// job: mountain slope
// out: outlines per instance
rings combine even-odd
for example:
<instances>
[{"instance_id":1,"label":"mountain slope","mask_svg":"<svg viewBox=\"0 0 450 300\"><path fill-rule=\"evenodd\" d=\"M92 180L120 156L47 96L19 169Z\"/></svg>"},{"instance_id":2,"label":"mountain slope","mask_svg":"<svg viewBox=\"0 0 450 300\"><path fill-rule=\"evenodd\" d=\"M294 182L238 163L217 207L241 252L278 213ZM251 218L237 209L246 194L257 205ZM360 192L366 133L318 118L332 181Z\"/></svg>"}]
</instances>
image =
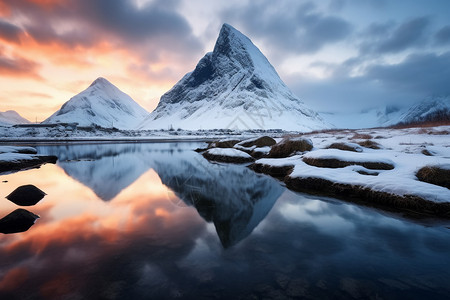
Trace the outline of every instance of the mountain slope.
<instances>
[{"instance_id":1,"label":"mountain slope","mask_svg":"<svg viewBox=\"0 0 450 300\"><path fill-rule=\"evenodd\" d=\"M81 126L85 126L96 125L108 128L115 127L121 129L133 129L148 116L148 112L138 104L130 97L124 93L104 78L98 78L85 90L78 94L62 105L60 109L42 123L77 123Z\"/></svg>"},{"instance_id":2,"label":"mountain slope","mask_svg":"<svg viewBox=\"0 0 450 300\"><path fill-rule=\"evenodd\" d=\"M1 112L0 113L0 125L6 125L25 124L29 123L31 122L21 116L15 111L11 110L7 110L9 111Z\"/></svg>"},{"instance_id":3,"label":"mountain slope","mask_svg":"<svg viewBox=\"0 0 450 300\"><path fill-rule=\"evenodd\" d=\"M212 129L216 128L245 129L280 129L305 131L328 127L318 114L306 107L301 100L296 97L282 81L273 67L256 46L244 35L228 24L224 24L215 45L213 52L207 53L199 62L193 72L187 74L170 90L162 96L157 107L140 127L144 129L166 129L172 126L176 128L191 129Z\"/></svg>"},{"instance_id":4,"label":"mountain slope","mask_svg":"<svg viewBox=\"0 0 450 300\"><path fill-rule=\"evenodd\" d=\"M450 97L436 97L434 98L427 99L414 105L401 115L399 119L393 120L389 124L412 124L416 123L439 122L450 122Z\"/></svg>"}]
</instances>

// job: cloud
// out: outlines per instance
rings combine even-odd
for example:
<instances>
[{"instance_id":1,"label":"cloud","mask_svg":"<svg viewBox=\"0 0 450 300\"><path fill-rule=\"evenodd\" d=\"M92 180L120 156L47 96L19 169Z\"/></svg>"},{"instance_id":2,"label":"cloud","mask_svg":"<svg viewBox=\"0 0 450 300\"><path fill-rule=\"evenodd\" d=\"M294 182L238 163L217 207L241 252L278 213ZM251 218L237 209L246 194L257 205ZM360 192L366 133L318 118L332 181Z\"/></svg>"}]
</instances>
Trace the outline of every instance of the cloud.
<instances>
[{"instance_id":1,"label":"cloud","mask_svg":"<svg viewBox=\"0 0 450 300\"><path fill-rule=\"evenodd\" d=\"M439 55L434 53L420 54L414 54L410 55L403 61L397 64L383 65L376 65L368 68L365 77L370 80L376 80L386 87L392 90L404 90L412 92L435 94L450 94L450 86L447 79L450 78L450 51Z\"/></svg>"},{"instance_id":2,"label":"cloud","mask_svg":"<svg viewBox=\"0 0 450 300\"><path fill-rule=\"evenodd\" d=\"M38 70L40 66L39 64L33 61L20 57L9 57L4 55L0 52L0 72L4 76L27 77L29 77L37 79L41 79L40 75L38 74Z\"/></svg>"},{"instance_id":3,"label":"cloud","mask_svg":"<svg viewBox=\"0 0 450 300\"><path fill-rule=\"evenodd\" d=\"M450 25L449 25L442 27L440 30L436 32L434 36L435 42L438 45L445 45L450 44Z\"/></svg>"},{"instance_id":4,"label":"cloud","mask_svg":"<svg viewBox=\"0 0 450 300\"><path fill-rule=\"evenodd\" d=\"M418 17L405 22L395 27L391 21L384 24L372 24L363 32L368 35L368 40L364 41L359 50L363 53L383 54L396 53L412 48L422 47L427 41L427 29L429 28L430 22L429 18L425 17Z\"/></svg>"},{"instance_id":5,"label":"cloud","mask_svg":"<svg viewBox=\"0 0 450 300\"><path fill-rule=\"evenodd\" d=\"M283 53L302 54L315 53L327 45L338 42L349 36L352 31L352 27L350 23L343 19L337 16L325 14L319 11L315 4L308 2L282 3L270 1L260 1L256 3L252 2L248 3L238 8L234 7L226 10L222 13L224 19L231 24L238 24L249 36L261 39L273 48Z\"/></svg>"},{"instance_id":6,"label":"cloud","mask_svg":"<svg viewBox=\"0 0 450 300\"><path fill-rule=\"evenodd\" d=\"M179 61L195 57L202 46L198 39L193 35L191 27L183 16L177 12L178 1L168 1L156 0L139 7L132 1L114 1L102 0L94 1L84 0L52 1L38 2L31 0L4 0L11 12L11 19L17 16L22 16L23 27L27 34L39 44L61 44L69 48L94 48L103 42L128 51L143 58L149 62L156 62L168 56Z\"/></svg>"},{"instance_id":7,"label":"cloud","mask_svg":"<svg viewBox=\"0 0 450 300\"><path fill-rule=\"evenodd\" d=\"M20 34L23 32L21 28L4 20L0 19L0 39L3 39L11 42L18 43L20 42Z\"/></svg>"},{"instance_id":8,"label":"cloud","mask_svg":"<svg viewBox=\"0 0 450 300\"><path fill-rule=\"evenodd\" d=\"M370 63L361 57L355 57L338 64L329 64L318 62L314 64L328 69L330 76L324 79L316 79L296 74L287 77L287 83L300 98L313 108L320 111L331 112L339 111L344 112L357 112L368 108L379 107L386 105L408 106L431 95L450 95L450 87L447 82L450 77L450 51L442 54L430 53L418 53L407 56L404 60L392 64L375 62ZM361 73L352 77L352 70L361 68ZM365 63L369 65L364 67Z\"/></svg>"}]
</instances>

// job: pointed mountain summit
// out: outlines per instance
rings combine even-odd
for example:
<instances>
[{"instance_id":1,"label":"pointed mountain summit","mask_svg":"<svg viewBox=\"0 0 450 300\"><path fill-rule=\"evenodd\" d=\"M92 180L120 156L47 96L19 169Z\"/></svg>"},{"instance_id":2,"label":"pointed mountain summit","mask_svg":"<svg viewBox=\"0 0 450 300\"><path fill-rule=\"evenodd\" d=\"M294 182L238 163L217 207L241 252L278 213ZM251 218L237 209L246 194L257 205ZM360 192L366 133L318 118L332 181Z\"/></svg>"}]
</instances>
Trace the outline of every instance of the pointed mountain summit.
<instances>
[{"instance_id":1,"label":"pointed mountain summit","mask_svg":"<svg viewBox=\"0 0 450 300\"><path fill-rule=\"evenodd\" d=\"M224 24L215 45L213 52L207 53L199 62L194 71L187 74L170 90L162 96L157 107L140 127L144 129L166 129L170 127L188 129L278 129L306 131L328 127L317 113L307 108L299 98L295 96L283 82L271 64L250 39L228 24Z\"/></svg>"},{"instance_id":2,"label":"pointed mountain summit","mask_svg":"<svg viewBox=\"0 0 450 300\"><path fill-rule=\"evenodd\" d=\"M81 126L87 126L96 125L107 128L115 127L121 129L134 129L139 124L148 116L148 112L137 103L129 96L121 91L107 80L100 77L93 82L87 89L78 94L62 105L60 109L42 123L77 123Z\"/></svg>"}]
</instances>

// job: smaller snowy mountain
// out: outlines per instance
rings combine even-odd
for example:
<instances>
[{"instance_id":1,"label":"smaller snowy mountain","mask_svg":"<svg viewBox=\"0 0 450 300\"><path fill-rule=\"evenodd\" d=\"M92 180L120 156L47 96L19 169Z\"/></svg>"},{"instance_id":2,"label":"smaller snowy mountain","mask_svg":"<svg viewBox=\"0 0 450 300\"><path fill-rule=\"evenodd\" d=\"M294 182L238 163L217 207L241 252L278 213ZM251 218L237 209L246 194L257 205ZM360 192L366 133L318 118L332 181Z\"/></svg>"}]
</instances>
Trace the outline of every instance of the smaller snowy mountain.
<instances>
[{"instance_id":1,"label":"smaller snowy mountain","mask_svg":"<svg viewBox=\"0 0 450 300\"><path fill-rule=\"evenodd\" d=\"M344 128L355 129L364 128L385 127L400 124L406 125L411 124L429 123L433 122L440 123L450 123L450 96L442 97L436 97L428 98L409 107L388 106L384 107L368 109L360 112L350 113L332 113L322 112L321 117L338 128Z\"/></svg>"},{"instance_id":2,"label":"smaller snowy mountain","mask_svg":"<svg viewBox=\"0 0 450 300\"><path fill-rule=\"evenodd\" d=\"M7 110L9 111L1 112L0 113L0 125L5 126L13 125L18 124L27 124L31 122L21 116L15 111L11 110Z\"/></svg>"},{"instance_id":3,"label":"smaller snowy mountain","mask_svg":"<svg viewBox=\"0 0 450 300\"><path fill-rule=\"evenodd\" d=\"M221 29L213 51L206 54L198 63L194 71L187 74L170 90L162 96L157 107L139 128L146 129L167 129L171 127L194 130L199 129L278 129L308 131L329 127L316 112L308 108L284 83L268 60L252 42L249 38L228 24L224 24Z\"/></svg>"},{"instance_id":4,"label":"smaller snowy mountain","mask_svg":"<svg viewBox=\"0 0 450 300\"><path fill-rule=\"evenodd\" d=\"M46 124L53 123L77 123L81 126L87 126L96 125L107 128L133 129L148 116L148 112L137 103L129 96L121 91L107 80L100 77L93 82L87 89L78 94L62 105L60 109L42 123Z\"/></svg>"},{"instance_id":5,"label":"smaller snowy mountain","mask_svg":"<svg viewBox=\"0 0 450 300\"><path fill-rule=\"evenodd\" d=\"M440 122L450 122L450 97L448 96L446 97L436 97L427 99L414 105L401 115L397 120L393 120L390 122L392 125L397 124L413 124L417 123Z\"/></svg>"}]
</instances>

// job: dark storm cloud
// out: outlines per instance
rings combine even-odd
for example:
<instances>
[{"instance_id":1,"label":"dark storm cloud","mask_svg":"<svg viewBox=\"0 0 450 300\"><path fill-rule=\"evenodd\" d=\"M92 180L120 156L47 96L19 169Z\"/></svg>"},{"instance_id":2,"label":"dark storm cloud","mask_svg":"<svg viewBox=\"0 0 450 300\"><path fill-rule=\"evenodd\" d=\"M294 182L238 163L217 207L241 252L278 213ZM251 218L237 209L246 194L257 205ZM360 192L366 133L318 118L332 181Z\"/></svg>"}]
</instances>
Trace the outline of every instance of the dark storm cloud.
<instances>
[{"instance_id":1,"label":"dark storm cloud","mask_svg":"<svg viewBox=\"0 0 450 300\"><path fill-rule=\"evenodd\" d=\"M411 48L424 46L427 41L427 29L429 28L430 22L429 18L425 17L419 17L405 22L399 25L394 27L392 23L378 24L372 24L363 32L368 35L368 41L363 42L360 49L362 53L371 53L380 54L397 53L405 50Z\"/></svg>"},{"instance_id":2,"label":"dark storm cloud","mask_svg":"<svg viewBox=\"0 0 450 300\"><path fill-rule=\"evenodd\" d=\"M201 49L201 43L193 36L191 27L183 16L175 10L179 1L168 1L156 0L142 7L137 7L133 1L118 1L100 0L96 1L84 0L68 0L68 1L43 4L38 4L34 1L24 0L5 0L5 4L9 6L13 15L19 15L24 16L26 20L24 28L35 40L41 43L57 42L69 46L79 45L89 47L100 41L105 40L118 43L120 47L139 49L150 47L152 51L182 52L186 55ZM158 59L158 52L151 57Z\"/></svg>"},{"instance_id":3,"label":"dark storm cloud","mask_svg":"<svg viewBox=\"0 0 450 300\"><path fill-rule=\"evenodd\" d=\"M409 56L403 61L397 64L387 65L378 65L369 67L365 76L368 80L375 80L379 82L383 85L391 89L406 90L410 91L423 92L428 91L438 95L450 93L450 86L448 81L450 77L450 51L440 55L432 53L424 54L414 54Z\"/></svg>"},{"instance_id":4,"label":"dark storm cloud","mask_svg":"<svg viewBox=\"0 0 450 300\"><path fill-rule=\"evenodd\" d=\"M22 33L22 29L13 24L10 23L4 20L0 19L0 38L13 42L18 43L20 42L19 37L20 39L20 34Z\"/></svg>"},{"instance_id":5,"label":"dark storm cloud","mask_svg":"<svg viewBox=\"0 0 450 300\"><path fill-rule=\"evenodd\" d=\"M434 36L435 40L435 43L438 45L445 45L450 44L450 25L449 25L442 27L439 31L438 30Z\"/></svg>"},{"instance_id":6,"label":"dark storm cloud","mask_svg":"<svg viewBox=\"0 0 450 300\"><path fill-rule=\"evenodd\" d=\"M327 64L319 61L313 65L327 68L332 75L326 79L316 80L298 75L288 77L287 83L309 106L321 111L330 111L330 107L335 111L357 111L372 107L380 107L385 105L408 106L429 96L436 95L450 95L450 87L448 83L450 76L450 51L439 55L434 53L411 54L398 63L390 64L373 63L363 69L359 76L350 76L352 70L367 62L361 57L351 58L340 64Z\"/></svg>"},{"instance_id":7,"label":"dark storm cloud","mask_svg":"<svg viewBox=\"0 0 450 300\"><path fill-rule=\"evenodd\" d=\"M284 7L283 3L268 1L260 1L246 4L238 9L234 8L223 12L223 18L233 24L238 24L243 31L250 36L262 39L276 49L284 53L292 53L299 54L316 52L325 46L342 40L349 36L352 31L352 27L350 23L338 16L328 15L318 11L317 7L312 2L289 4L289 7Z\"/></svg>"}]
</instances>

